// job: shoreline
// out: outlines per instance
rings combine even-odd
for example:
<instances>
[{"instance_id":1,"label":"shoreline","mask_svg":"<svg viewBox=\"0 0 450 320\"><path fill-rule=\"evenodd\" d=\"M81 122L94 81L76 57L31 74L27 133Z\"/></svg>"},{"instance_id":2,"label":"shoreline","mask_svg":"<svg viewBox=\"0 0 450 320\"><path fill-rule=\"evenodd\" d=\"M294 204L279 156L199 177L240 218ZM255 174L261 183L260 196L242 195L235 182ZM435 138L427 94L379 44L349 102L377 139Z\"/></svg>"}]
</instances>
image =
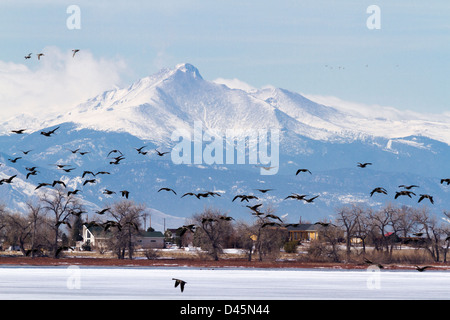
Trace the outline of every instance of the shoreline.
<instances>
[{"instance_id":1,"label":"shoreline","mask_svg":"<svg viewBox=\"0 0 450 320\"><path fill-rule=\"evenodd\" d=\"M5 266L48 266L68 266L72 265L83 266L112 267L161 267L174 268L191 267L216 269L228 268L291 269L328 269L330 270L367 269L370 265L363 263L304 262L287 260L277 261L247 261L247 259L234 258L228 259L222 259L217 261L207 260L181 258L175 259L171 258L151 259L135 259L131 260L127 259L106 258L78 257L64 257L56 259L47 257L22 257L0 256L0 267ZM383 270L415 270L415 265L411 264L387 264L383 266ZM450 265L447 263L426 264L432 267L426 270L439 270L443 271L450 270Z\"/></svg>"}]
</instances>

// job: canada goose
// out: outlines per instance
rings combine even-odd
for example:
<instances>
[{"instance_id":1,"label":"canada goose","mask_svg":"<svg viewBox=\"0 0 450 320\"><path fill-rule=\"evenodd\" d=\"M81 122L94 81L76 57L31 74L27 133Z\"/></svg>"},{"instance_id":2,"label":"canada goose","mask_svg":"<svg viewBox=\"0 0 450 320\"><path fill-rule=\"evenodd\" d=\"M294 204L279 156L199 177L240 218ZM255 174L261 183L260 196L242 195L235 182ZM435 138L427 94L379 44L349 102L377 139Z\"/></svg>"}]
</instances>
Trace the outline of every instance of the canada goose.
<instances>
[{"instance_id":1,"label":"canada goose","mask_svg":"<svg viewBox=\"0 0 450 320\"><path fill-rule=\"evenodd\" d=\"M11 132L18 134L23 134L26 129L21 129L17 130L11 130Z\"/></svg>"},{"instance_id":2,"label":"canada goose","mask_svg":"<svg viewBox=\"0 0 450 320\"><path fill-rule=\"evenodd\" d=\"M111 164L118 165L121 160L125 159L125 157L121 156L118 157L112 158L116 160L114 161L108 162Z\"/></svg>"},{"instance_id":3,"label":"canada goose","mask_svg":"<svg viewBox=\"0 0 450 320\"><path fill-rule=\"evenodd\" d=\"M90 152L84 151L83 152L79 152L79 154L83 156L89 153Z\"/></svg>"},{"instance_id":4,"label":"canada goose","mask_svg":"<svg viewBox=\"0 0 450 320\"><path fill-rule=\"evenodd\" d=\"M314 197L309 199L304 198L303 200L308 203L312 203L315 199L319 197L319 195L318 195Z\"/></svg>"},{"instance_id":5,"label":"canada goose","mask_svg":"<svg viewBox=\"0 0 450 320\"><path fill-rule=\"evenodd\" d=\"M324 227L327 227L331 225L331 226L335 226L334 224L325 222L318 222L314 223L316 225L320 225Z\"/></svg>"},{"instance_id":6,"label":"canada goose","mask_svg":"<svg viewBox=\"0 0 450 320\"><path fill-rule=\"evenodd\" d=\"M96 183L96 179L88 179L83 182L83 186L87 184L88 183L92 183L92 184Z\"/></svg>"},{"instance_id":7,"label":"canada goose","mask_svg":"<svg viewBox=\"0 0 450 320\"><path fill-rule=\"evenodd\" d=\"M121 151L116 149L111 150L108 154L107 156L108 158L110 154L113 153L120 153L120 155L123 155Z\"/></svg>"},{"instance_id":8,"label":"canada goose","mask_svg":"<svg viewBox=\"0 0 450 320\"><path fill-rule=\"evenodd\" d=\"M51 186L51 184L47 183L39 183L37 187L34 189L36 190L44 186Z\"/></svg>"},{"instance_id":9,"label":"canada goose","mask_svg":"<svg viewBox=\"0 0 450 320\"><path fill-rule=\"evenodd\" d=\"M66 186L66 185L63 181L59 180L54 180L52 184L52 187L55 187L56 184L60 184L64 186L65 188Z\"/></svg>"},{"instance_id":10,"label":"canada goose","mask_svg":"<svg viewBox=\"0 0 450 320\"><path fill-rule=\"evenodd\" d=\"M66 150L68 150L72 153L75 154L76 153L81 149L79 148L74 150L68 149Z\"/></svg>"},{"instance_id":11,"label":"canada goose","mask_svg":"<svg viewBox=\"0 0 450 320\"><path fill-rule=\"evenodd\" d=\"M110 210L110 208L105 208L103 209L95 212L98 213L96 214L102 215L106 213L106 212Z\"/></svg>"},{"instance_id":12,"label":"canada goose","mask_svg":"<svg viewBox=\"0 0 450 320\"><path fill-rule=\"evenodd\" d=\"M420 237L425 233L421 232L416 232L418 233L414 233L413 235L419 237Z\"/></svg>"},{"instance_id":13,"label":"canada goose","mask_svg":"<svg viewBox=\"0 0 450 320\"><path fill-rule=\"evenodd\" d=\"M127 200L129 196L129 191L125 190L121 190L120 193L121 191L121 196L126 198Z\"/></svg>"},{"instance_id":14,"label":"canada goose","mask_svg":"<svg viewBox=\"0 0 450 320\"><path fill-rule=\"evenodd\" d=\"M394 198L396 199L400 196L407 196L411 198L411 194L413 195L417 195L411 191L398 191L400 192L396 192L396 194Z\"/></svg>"},{"instance_id":15,"label":"canada goose","mask_svg":"<svg viewBox=\"0 0 450 320\"><path fill-rule=\"evenodd\" d=\"M440 182L442 185L445 181L446 182L448 186L450 183L450 179L448 178L445 179L441 179Z\"/></svg>"},{"instance_id":16,"label":"canada goose","mask_svg":"<svg viewBox=\"0 0 450 320\"><path fill-rule=\"evenodd\" d=\"M239 201L243 202L244 200L248 202L250 201L248 200L254 199L258 199L258 197L251 195L237 195L233 198L232 202L233 202L238 198L242 199Z\"/></svg>"},{"instance_id":17,"label":"canada goose","mask_svg":"<svg viewBox=\"0 0 450 320\"><path fill-rule=\"evenodd\" d=\"M23 158L21 157L17 157L13 159L8 159L10 162L15 163L19 160Z\"/></svg>"},{"instance_id":18,"label":"canada goose","mask_svg":"<svg viewBox=\"0 0 450 320\"><path fill-rule=\"evenodd\" d=\"M32 150L26 150L28 151L19 150L25 155L26 155L33 150L31 149Z\"/></svg>"},{"instance_id":19,"label":"canada goose","mask_svg":"<svg viewBox=\"0 0 450 320\"><path fill-rule=\"evenodd\" d=\"M297 175L301 172L307 172L311 174L313 174L309 171L311 170L305 169L299 169L296 171L296 175Z\"/></svg>"},{"instance_id":20,"label":"canada goose","mask_svg":"<svg viewBox=\"0 0 450 320\"><path fill-rule=\"evenodd\" d=\"M415 266L416 270L420 272L422 272L426 270L427 268L431 268L431 266L422 266L424 267Z\"/></svg>"},{"instance_id":21,"label":"canada goose","mask_svg":"<svg viewBox=\"0 0 450 320\"><path fill-rule=\"evenodd\" d=\"M94 174L96 176L101 174L104 175L108 174L109 176L110 172L102 171L100 171Z\"/></svg>"},{"instance_id":22,"label":"canada goose","mask_svg":"<svg viewBox=\"0 0 450 320\"><path fill-rule=\"evenodd\" d=\"M301 195L293 193L294 194L290 194L292 195L286 197L284 200L292 198L292 199L301 200L305 200L303 199L309 195Z\"/></svg>"},{"instance_id":23,"label":"canada goose","mask_svg":"<svg viewBox=\"0 0 450 320\"><path fill-rule=\"evenodd\" d=\"M235 219L234 218L229 216L219 216L219 219L226 221L230 221Z\"/></svg>"},{"instance_id":24,"label":"canada goose","mask_svg":"<svg viewBox=\"0 0 450 320\"><path fill-rule=\"evenodd\" d=\"M177 194L173 189L164 187L162 189L161 187L158 191L158 192L163 191L171 191L172 192L176 195Z\"/></svg>"},{"instance_id":25,"label":"canada goose","mask_svg":"<svg viewBox=\"0 0 450 320\"><path fill-rule=\"evenodd\" d=\"M267 193L269 191L275 190L273 189L254 189L261 192L262 193Z\"/></svg>"},{"instance_id":26,"label":"canada goose","mask_svg":"<svg viewBox=\"0 0 450 320\"><path fill-rule=\"evenodd\" d=\"M26 178L27 179L28 179L30 175L36 175L38 171L31 171L27 173Z\"/></svg>"},{"instance_id":27,"label":"canada goose","mask_svg":"<svg viewBox=\"0 0 450 320\"><path fill-rule=\"evenodd\" d=\"M81 50L78 49L74 49L72 50L73 54L72 56L75 57L75 54Z\"/></svg>"},{"instance_id":28,"label":"canada goose","mask_svg":"<svg viewBox=\"0 0 450 320\"><path fill-rule=\"evenodd\" d=\"M58 167L58 169L63 169L65 167L70 166L66 164L56 164L54 165Z\"/></svg>"},{"instance_id":29,"label":"canada goose","mask_svg":"<svg viewBox=\"0 0 450 320\"><path fill-rule=\"evenodd\" d=\"M183 280L174 278L171 279L175 281L174 285L175 289L179 284L180 286L181 292L185 291L184 290L184 288L187 282Z\"/></svg>"},{"instance_id":30,"label":"canada goose","mask_svg":"<svg viewBox=\"0 0 450 320\"><path fill-rule=\"evenodd\" d=\"M216 222L217 220L213 218L202 218L202 224L204 224L208 222Z\"/></svg>"},{"instance_id":31,"label":"canada goose","mask_svg":"<svg viewBox=\"0 0 450 320\"><path fill-rule=\"evenodd\" d=\"M189 192L184 194L180 197L182 198L189 195L189 196L193 196L197 197L198 200L199 198L200 197L196 194L192 192Z\"/></svg>"},{"instance_id":32,"label":"canada goose","mask_svg":"<svg viewBox=\"0 0 450 320\"><path fill-rule=\"evenodd\" d=\"M30 53L23 58L28 59L32 58L31 57L31 54L33 53Z\"/></svg>"},{"instance_id":33,"label":"canada goose","mask_svg":"<svg viewBox=\"0 0 450 320\"><path fill-rule=\"evenodd\" d=\"M77 194L77 193L82 191L78 189L77 189L76 189L72 191L68 191L68 196L70 196L72 194Z\"/></svg>"},{"instance_id":34,"label":"canada goose","mask_svg":"<svg viewBox=\"0 0 450 320\"><path fill-rule=\"evenodd\" d=\"M399 187L404 188L408 190L412 189L413 188L418 187L420 186L414 185L399 185Z\"/></svg>"},{"instance_id":35,"label":"canada goose","mask_svg":"<svg viewBox=\"0 0 450 320\"><path fill-rule=\"evenodd\" d=\"M264 228L268 226L276 226L281 227L281 224L276 222L266 222L262 224L261 227L262 228Z\"/></svg>"},{"instance_id":36,"label":"canada goose","mask_svg":"<svg viewBox=\"0 0 450 320\"><path fill-rule=\"evenodd\" d=\"M364 168L368 165L372 165L373 164L369 162L367 163L361 163L359 161L357 166L363 168Z\"/></svg>"},{"instance_id":37,"label":"canada goose","mask_svg":"<svg viewBox=\"0 0 450 320\"><path fill-rule=\"evenodd\" d=\"M62 168L62 170L68 173L70 173L72 171L76 169L77 168Z\"/></svg>"},{"instance_id":38,"label":"canada goose","mask_svg":"<svg viewBox=\"0 0 450 320\"><path fill-rule=\"evenodd\" d=\"M144 146L137 148L133 148L139 152L137 153L141 153L143 148L147 147L144 145Z\"/></svg>"},{"instance_id":39,"label":"canada goose","mask_svg":"<svg viewBox=\"0 0 450 320\"><path fill-rule=\"evenodd\" d=\"M287 224L284 224L284 227L288 228L289 227L297 227L301 224L297 223L291 223Z\"/></svg>"},{"instance_id":40,"label":"canada goose","mask_svg":"<svg viewBox=\"0 0 450 320\"><path fill-rule=\"evenodd\" d=\"M420 194L420 198L419 198L418 202L420 202L424 199L426 198L430 200L429 201L433 204L434 204L434 201L433 196L426 194Z\"/></svg>"},{"instance_id":41,"label":"canada goose","mask_svg":"<svg viewBox=\"0 0 450 320\"><path fill-rule=\"evenodd\" d=\"M36 171L37 167L35 166L31 167L26 167L25 169L28 171Z\"/></svg>"},{"instance_id":42,"label":"canada goose","mask_svg":"<svg viewBox=\"0 0 450 320\"><path fill-rule=\"evenodd\" d=\"M195 228L196 228L195 224L192 224L188 225L183 225L183 226L178 228L177 231L181 232L179 234L180 238L181 237L185 234L184 233L188 231L188 230L192 232L195 232Z\"/></svg>"},{"instance_id":43,"label":"canada goose","mask_svg":"<svg viewBox=\"0 0 450 320\"><path fill-rule=\"evenodd\" d=\"M103 194L111 195L112 194L116 194L116 192L106 189L103 191Z\"/></svg>"},{"instance_id":44,"label":"canada goose","mask_svg":"<svg viewBox=\"0 0 450 320\"><path fill-rule=\"evenodd\" d=\"M12 180L18 175L14 175L8 178L4 178L0 180L0 185L4 183L8 183L8 184L12 183Z\"/></svg>"},{"instance_id":45,"label":"canada goose","mask_svg":"<svg viewBox=\"0 0 450 320\"><path fill-rule=\"evenodd\" d=\"M84 171L82 175L82 177L83 179L85 175L90 174L94 176L96 175L91 171Z\"/></svg>"},{"instance_id":46,"label":"canada goose","mask_svg":"<svg viewBox=\"0 0 450 320\"><path fill-rule=\"evenodd\" d=\"M260 204L257 204L253 206L246 205L246 207L247 207L253 211L257 211L257 209L261 206L262 206L261 202Z\"/></svg>"},{"instance_id":47,"label":"canada goose","mask_svg":"<svg viewBox=\"0 0 450 320\"><path fill-rule=\"evenodd\" d=\"M385 189L381 187L376 187L378 188L375 188L371 191L370 196L372 197L374 193L380 193L388 195L387 194L387 193L386 189Z\"/></svg>"},{"instance_id":48,"label":"canada goose","mask_svg":"<svg viewBox=\"0 0 450 320\"><path fill-rule=\"evenodd\" d=\"M165 156L163 155L167 154L171 152L161 152L156 149L154 150L156 151L158 156Z\"/></svg>"},{"instance_id":49,"label":"canada goose","mask_svg":"<svg viewBox=\"0 0 450 320\"><path fill-rule=\"evenodd\" d=\"M37 56L38 60L40 60L40 57L45 55L42 53L38 53Z\"/></svg>"},{"instance_id":50,"label":"canada goose","mask_svg":"<svg viewBox=\"0 0 450 320\"><path fill-rule=\"evenodd\" d=\"M46 136L46 137L50 137L51 135L55 133L55 131L59 129L59 126L54 129L49 131L41 131L40 134Z\"/></svg>"},{"instance_id":51,"label":"canada goose","mask_svg":"<svg viewBox=\"0 0 450 320\"><path fill-rule=\"evenodd\" d=\"M252 213L251 214L255 216L261 216L265 214L264 212L261 212L257 210L252 210Z\"/></svg>"},{"instance_id":52,"label":"canada goose","mask_svg":"<svg viewBox=\"0 0 450 320\"><path fill-rule=\"evenodd\" d=\"M265 217L280 220L278 221L282 222L281 218L275 215L271 214L266 214Z\"/></svg>"}]
</instances>

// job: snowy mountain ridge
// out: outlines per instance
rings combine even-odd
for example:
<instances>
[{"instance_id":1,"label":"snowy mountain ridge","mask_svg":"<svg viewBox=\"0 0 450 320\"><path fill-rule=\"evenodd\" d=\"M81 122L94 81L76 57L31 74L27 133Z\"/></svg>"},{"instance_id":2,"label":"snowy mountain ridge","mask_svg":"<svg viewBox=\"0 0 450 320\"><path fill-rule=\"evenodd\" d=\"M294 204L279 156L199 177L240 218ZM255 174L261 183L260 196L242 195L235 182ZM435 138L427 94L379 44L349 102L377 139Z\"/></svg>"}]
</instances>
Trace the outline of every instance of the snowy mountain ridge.
<instances>
[{"instance_id":1,"label":"snowy mountain ridge","mask_svg":"<svg viewBox=\"0 0 450 320\"><path fill-rule=\"evenodd\" d=\"M204 80L197 69L189 64L181 64L139 80L125 88L118 88L104 92L76 106L68 112L49 116L44 114L38 119L32 115L21 115L0 124L0 179L16 175L14 183L0 186L0 201L11 208L24 209L28 200L38 197L46 188L35 190L38 184L59 179L64 181L69 189L81 188L80 198L88 208L97 210L120 199L119 190L129 190L133 200L144 204L153 211L153 222L159 225L178 226L193 213L201 211L207 206L216 206L236 217L251 219L245 204L231 201L236 194L258 194L259 202L276 207L280 215L289 214L290 221L295 222L301 217L315 219L329 217L338 206L356 203L379 206L394 199L395 190L402 184L420 184L421 192L434 194L436 210L445 210L450 194L450 187L439 183L441 178L447 178L447 160L450 155L450 123L444 115L439 119L410 115L402 119L400 111L393 119L381 117L379 109L372 117L366 110L355 111L355 107L329 106L317 103L298 93L274 87L254 89L247 86L242 89L217 82ZM173 162L170 156L158 157L154 149L170 151L174 143L170 135L176 130L191 130L195 122L202 124L203 129L213 132L224 132L231 129L238 133L261 129L280 129L280 160L277 175L261 176L261 169L252 164L195 164L180 165ZM81 176L84 170L109 171L110 175L98 176L95 185L84 185ZM223 196L213 199L198 199L179 196L187 192L202 192L206 190L218 191ZM320 196L313 204L284 200L292 192ZM112 149L119 149L126 158L118 165L113 165L108 154ZM384 186L390 195L370 197L370 191L376 186ZM39 175L27 177L25 167L39 166ZM67 174L55 167L56 163L69 165L75 169ZM49 138L41 135L40 131L57 127L56 134ZM399 198L394 201L409 205L417 205L417 199ZM371 161L374 165L362 170L355 165L359 162ZM173 187L178 194L158 192L161 187ZM298 168L309 168L313 174L295 174ZM270 193L259 195L258 188L274 188ZM144 145L148 155L139 154L135 149ZM17 135L9 131L27 128L25 134ZM89 153L82 155L69 151L79 149ZM9 158L22 156L18 163L12 163ZM117 194L105 195L105 189L113 190ZM24 155L21 150L30 150L30 154Z\"/></svg>"},{"instance_id":2,"label":"snowy mountain ridge","mask_svg":"<svg viewBox=\"0 0 450 320\"><path fill-rule=\"evenodd\" d=\"M276 128L316 140L341 142L352 141L372 136L392 139L413 136L424 136L450 144L450 120L445 116L428 120L424 117L391 119L378 117L380 111L374 110L375 116L370 116L367 111L359 112L354 109L328 106L314 102L298 93L274 87L250 90L235 89L216 82L204 80L197 68L184 62L171 69L164 69L153 75L141 79L126 88L107 91L75 107L69 112L52 116L46 119L37 119L21 115L2 124L4 134L12 128L33 126L32 131L66 122L74 122L80 127L108 131L127 132L145 140L166 144L170 144L170 133L177 129L190 130L194 121L202 121L205 128L223 131L227 129L246 130Z\"/></svg>"}]
</instances>

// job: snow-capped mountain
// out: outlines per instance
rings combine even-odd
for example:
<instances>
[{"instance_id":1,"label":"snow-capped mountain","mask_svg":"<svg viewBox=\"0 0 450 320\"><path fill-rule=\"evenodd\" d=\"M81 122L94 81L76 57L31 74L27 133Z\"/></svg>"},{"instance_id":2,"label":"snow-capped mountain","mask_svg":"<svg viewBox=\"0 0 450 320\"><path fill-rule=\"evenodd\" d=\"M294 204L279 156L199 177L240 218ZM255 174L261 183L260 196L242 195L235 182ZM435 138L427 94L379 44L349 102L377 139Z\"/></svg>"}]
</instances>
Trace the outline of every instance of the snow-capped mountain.
<instances>
[{"instance_id":1,"label":"snow-capped mountain","mask_svg":"<svg viewBox=\"0 0 450 320\"><path fill-rule=\"evenodd\" d=\"M164 69L125 88L107 91L73 108L70 112L39 118L22 115L3 123L0 138L0 178L18 174L13 184L0 186L1 200L17 208L23 208L26 200L36 194L34 188L40 182L64 179L69 187L83 189L82 198L92 207L101 207L121 197L116 194L108 197L101 192L106 188L117 191L127 189L136 201L155 209L159 217L172 218L174 223L182 224L176 217L187 217L207 206L216 206L232 214L248 218L247 204L232 200L236 194L251 193L259 196L260 200L277 208L278 213L288 215L290 221L296 221L299 217L317 219L333 214L335 208L345 204L360 202L375 206L392 200L399 184L418 184L422 188L418 193L431 193L435 195L435 207L443 210L449 197L449 188L439 182L449 174L447 160L450 155L450 122L444 118L428 120L422 117L414 117L390 119L336 106L332 107L317 103L297 93L278 88L240 89L203 79L196 67L189 64L181 64L172 69ZM280 152L275 175L261 175L262 170L253 164L217 163L210 165L203 163L175 164L169 154L163 157L156 156L155 150L170 151L177 142L172 140L173 131L192 132L195 123L200 123L204 131L219 133L230 131L245 138L246 133L261 130L277 129L280 133ZM96 185L83 186L82 174L84 170L109 171L109 175L99 176ZM200 192L205 190L218 191L222 196L200 200L181 196L185 192ZM283 199L292 192L321 196L311 204ZM119 149L126 158L118 165L111 164L110 150ZM389 190L389 195L369 197L370 189L381 185ZM25 165L41 167L39 175L26 178ZM55 163L68 164L77 169L66 173L54 167ZM41 135L40 131L60 127L53 136L48 138ZM171 187L178 191L177 195L157 191L162 187ZM373 166L363 169L355 167L357 162L372 162ZM417 206L417 199L398 199L398 202ZM297 168L309 168L312 173L295 175ZM10 130L28 128L24 135L11 134ZM148 155L139 154L135 149L145 145ZM273 192L260 194L257 188L274 188ZM69 152L78 148L90 152L85 155ZM8 159L18 156L23 158L13 164ZM30 150L26 156L20 150Z\"/></svg>"}]
</instances>

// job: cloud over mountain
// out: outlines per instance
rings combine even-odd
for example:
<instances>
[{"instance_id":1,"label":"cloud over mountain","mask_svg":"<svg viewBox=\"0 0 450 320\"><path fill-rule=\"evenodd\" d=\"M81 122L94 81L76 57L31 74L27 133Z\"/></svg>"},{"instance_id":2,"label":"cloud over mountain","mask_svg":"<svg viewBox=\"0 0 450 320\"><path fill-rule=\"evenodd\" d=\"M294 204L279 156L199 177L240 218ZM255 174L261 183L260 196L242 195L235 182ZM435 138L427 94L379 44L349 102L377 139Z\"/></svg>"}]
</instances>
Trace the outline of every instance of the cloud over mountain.
<instances>
[{"instance_id":1,"label":"cloud over mountain","mask_svg":"<svg viewBox=\"0 0 450 320\"><path fill-rule=\"evenodd\" d=\"M5 119L22 114L33 116L46 114L59 113L69 110L76 105L101 92L121 84L121 75L125 70L125 62L121 60L96 59L89 50L82 50L73 58L71 50L63 51L55 47L45 47L42 51L43 55L39 61L36 56L37 52L33 53L30 58L19 64L15 63L0 61L0 102L2 106L0 113L1 118Z\"/></svg>"}]
</instances>

